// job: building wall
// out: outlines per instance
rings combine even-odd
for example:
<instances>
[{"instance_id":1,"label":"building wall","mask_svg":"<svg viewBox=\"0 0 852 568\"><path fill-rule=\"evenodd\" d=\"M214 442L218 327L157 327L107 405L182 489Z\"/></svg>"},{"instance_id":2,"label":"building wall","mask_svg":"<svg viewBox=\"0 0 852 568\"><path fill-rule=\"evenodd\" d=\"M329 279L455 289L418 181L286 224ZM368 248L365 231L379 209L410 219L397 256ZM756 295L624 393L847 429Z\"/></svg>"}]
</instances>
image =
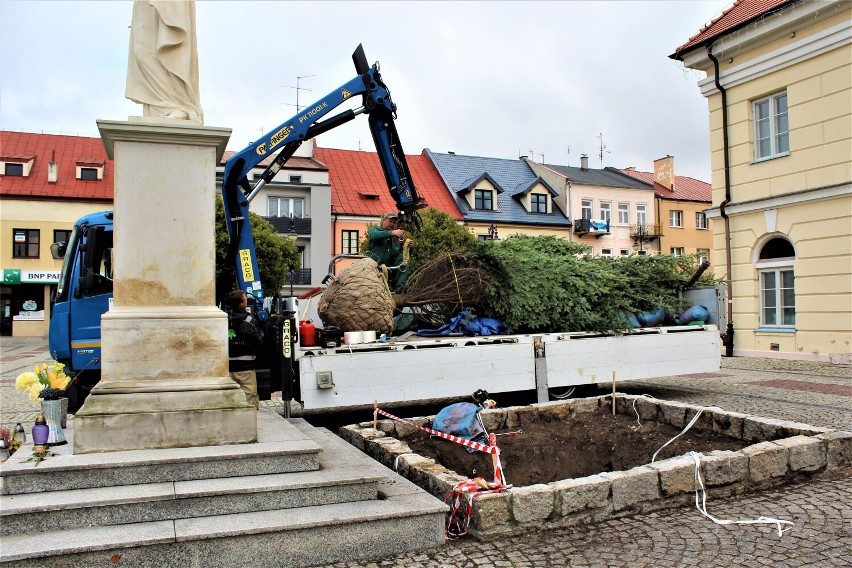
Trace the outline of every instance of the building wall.
<instances>
[{"instance_id":1,"label":"building wall","mask_svg":"<svg viewBox=\"0 0 852 568\"><path fill-rule=\"evenodd\" d=\"M735 330L734 354L852 361L852 186L852 50L850 46L852 3L804 3L797 8L800 20L795 23L796 11L776 19L790 18L790 28L775 31L773 36L749 39L757 48L728 46L734 61L721 48L717 54L722 65L720 82L727 88L730 153L730 228L733 325ZM769 332L758 328L760 303L758 273L754 265L762 240L771 234L789 239L797 253L794 261L796 314L794 330ZM713 197L715 276L726 277L725 224L720 218L719 206L725 197L721 95L712 84L713 69L704 61L693 67L708 69L711 77L698 83L709 100ZM761 161L755 161L753 101L786 89L789 113L789 155Z\"/></svg>"},{"instance_id":2,"label":"building wall","mask_svg":"<svg viewBox=\"0 0 852 568\"><path fill-rule=\"evenodd\" d=\"M711 265L713 264L713 242L712 223L708 220L706 229L697 229L696 224L696 213L704 212L708 204L698 202L663 199L658 199L657 203L659 207L659 221L663 234L660 240L660 251L664 254L670 254L672 247L684 247L684 254L696 254L699 249L706 249L709 253ZM673 210L683 211L683 219L682 228L671 227L670 220L670 213Z\"/></svg>"},{"instance_id":3,"label":"building wall","mask_svg":"<svg viewBox=\"0 0 852 568\"><path fill-rule=\"evenodd\" d=\"M10 271L21 271L25 280L20 283L4 282L0 288L0 313L4 321L3 333L19 337L27 336L42 337L47 335L50 317L50 302L52 290L58 279L62 261L51 257L50 247L53 243L53 230L72 230L75 220L84 215L113 208L111 203L72 202L13 199L5 198L0 207L0 263L4 276ZM40 245L38 258L13 258L13 233L14 229L39 229ZM41 298L39 304L44 308L43 315L23 316L10 312L8 318L5 312L7 305L12 309L13 304L9 302L31 296ZM26 282L29 276L37 279ZM33 319L19 319L26 316Z\"/></svg>"}]
</instances>

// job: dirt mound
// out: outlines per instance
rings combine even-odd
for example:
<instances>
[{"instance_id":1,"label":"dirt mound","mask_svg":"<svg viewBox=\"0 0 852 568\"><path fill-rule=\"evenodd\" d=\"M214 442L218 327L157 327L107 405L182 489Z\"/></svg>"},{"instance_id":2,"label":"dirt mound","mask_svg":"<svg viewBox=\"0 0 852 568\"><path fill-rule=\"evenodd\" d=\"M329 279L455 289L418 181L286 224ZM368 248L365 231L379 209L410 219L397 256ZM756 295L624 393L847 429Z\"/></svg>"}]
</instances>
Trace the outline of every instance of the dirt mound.
<instances>
[{"instance_id":1,"label":"dirt mound","mask_svg":"<svg viewBox=\"0 0 852 568\"><path fill-rule=\"evenodd\" d=\"M566 421L543 422L538 416L524 422L521 431L516 434L497 435L497 444L501 450L501 460L508 482L516 486L524 486L586 476L603 472L624 470L650 463L652 455L664 444L679 433L680 429L662 423L642 421L640 428L634 417L601 413L581 413ZM463 446L420 432L405 440L414 452L430 458L461 475L470 477L481 476L489 480L493 475L491 456L480 452L470 453ZM693 428L670 444L657 455L657 461L693 451L706 452L713 450L738 450L748 446L746 442L710 432L697 431Z\"/></svg>"}]
</instances>

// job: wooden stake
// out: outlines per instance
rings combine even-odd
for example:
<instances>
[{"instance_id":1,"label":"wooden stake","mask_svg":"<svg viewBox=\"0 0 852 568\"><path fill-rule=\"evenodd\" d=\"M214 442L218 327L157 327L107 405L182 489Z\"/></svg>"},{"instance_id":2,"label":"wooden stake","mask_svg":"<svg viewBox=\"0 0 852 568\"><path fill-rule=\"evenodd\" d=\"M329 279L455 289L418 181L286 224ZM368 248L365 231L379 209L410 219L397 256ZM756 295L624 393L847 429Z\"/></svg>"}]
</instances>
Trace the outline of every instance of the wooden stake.
<instances>
[{"instance_id":1,"label":"wooden stake","mask_svg":"<svg viewBox=\"0 0 852 568\"><path fill-rule=\"evenodd\" d=\"M614 370L612 373L612 415L615 416L616 412L616 374Z\"/></svg>"},{"instance_id":2,"label":"wooden stake","mask_svg":"<svg viewBox=\"0 0 852 568\"><path fill-rule=\"evenodd\" d=\"M378 401L374 399L374 410L373 429L375 430L377 429L377 425L378 405Z\"/></svg>"}]
</instances>

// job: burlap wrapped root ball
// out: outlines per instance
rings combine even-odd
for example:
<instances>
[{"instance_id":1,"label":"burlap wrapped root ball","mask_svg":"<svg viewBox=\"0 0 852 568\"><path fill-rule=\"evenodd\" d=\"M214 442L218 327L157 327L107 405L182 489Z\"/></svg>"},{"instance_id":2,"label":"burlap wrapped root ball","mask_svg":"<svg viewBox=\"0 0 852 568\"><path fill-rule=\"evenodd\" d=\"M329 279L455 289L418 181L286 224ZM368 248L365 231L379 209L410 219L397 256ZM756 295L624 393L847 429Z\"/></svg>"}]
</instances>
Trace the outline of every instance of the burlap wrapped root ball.
<instances>
[{"instance_id":1,"label":"burlap wrapped root ball","mask_svg":"<svg viewBox=\"0 0 852 568\"><path fill-rule=\"evenodd\" d=\"M318 307L318 314L325 325L339 327L343 332L356 331L373 331L389 334L393 331L393 314L395 302L382 275L378 270L376 262L369 258L360 260L341 271L337 281L331 283L322 295Z\"/></svg>"}]
</instances>

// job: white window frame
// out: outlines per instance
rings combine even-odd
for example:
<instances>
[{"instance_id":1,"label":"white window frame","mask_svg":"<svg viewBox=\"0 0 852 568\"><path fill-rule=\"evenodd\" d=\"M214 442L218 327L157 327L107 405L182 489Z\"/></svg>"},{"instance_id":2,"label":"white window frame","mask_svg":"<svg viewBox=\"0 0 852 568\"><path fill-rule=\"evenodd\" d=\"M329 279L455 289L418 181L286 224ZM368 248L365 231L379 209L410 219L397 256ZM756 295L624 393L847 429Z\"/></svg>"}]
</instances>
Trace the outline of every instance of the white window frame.
<instances>
[{"instance_id":1,"label":"white window frame","mask_svg":"<svg viewBox=\"0 0 852 568\"><path fill-rule=\"evenodd\" d=\"M795 277L792 258L785 260L776 260L760 262L755 264L758 274L759 319L761 328L768 328L795 329ZM783 273L788 273L793 277L792 292L792 305L784 305L783 289L780 285ZM792 323L777 323L779 321L784 322L784 312L785 308L793 310ZM768 274L773 274L776 285L772 288L766 288L765 281ZM766 294L771 289L775 306L766 306ZM769 323L767 319L767 310L773 310L776 323Z\"/></svg>"},{"instance_id":2,"label":"white window frame","mask_svg":"<svg viewBox=\"0 0 852 568\"><path fill-rule=\"evenodd\" d=\"M267 203L267 217L294 218L307 218L307 213L305 209L305 199L300 197L280 196L269 196ZM295 209L294 205L299 202L301 210L300 214L295 214ZM282 203L286 206L282 210ZM273 199L275 204L273 209Z\"/></svg>"},{"instance_id":3,"label":"white window frame","mask_svg":"<svg viewBox=\"0 0 852 568\"><path fill-rule=\"evenodd\" d=\"M754 130L753 134L754 154L755 161L759 161L789 155L789 125L787 92L783 91L758 100L753 101L753 114Z\"/></svg>"},{"instance_id":4,"label":"white window frame","mask_svg":"<svg viewBox=\"0 0 852 568\"><path fill-rule=\"evenodd\" d=\"M637 224L642 225L647 224L647 204L643 203L636 203L636 220Z\"/></svg>"},{"instance_id":5,"label":"white window frame","mask_svg":"<svg viewBox=\"0 0 852 568\"><path fill-rule=\"evenodd\" d=\"M677 228L683 228L683 210L669 210L669 221L670 227Z\"/></svg>"},{"instance_id":6,"label":"white window frame","mask_svg":"<svg viewBox=\"0 0 852 568\"><path fill-rule=\"evenodd\" d=\"M629 249L620 249L620 255L623 256L629 256L630 254L630 253Z\"/></svg>"},{"instance_id":7,"label":"white window frame","mask_svg":"<svg viewBox=\"0 0 852 568\"><path fill-rule=\"evenodd\" d=\"M619 202L617 205L618 211L618 225L630 225L630 203Z\"/></svg>"},{"instance_id":8,"label":"white window frame","mask_svg":"<svg viewBox=\"0 0 852 568\"><path fill-rule=\"evenodd\" d=\"M671 255L674 256L683 256L685 253L684 247L671 247Z\"/></svg>"},{"instance_id":9,"label":"white window frame","mask_svg":"<svg viewBox=\"0 0 852 568\"><path fill-rule=\"evenodd\" d=\"M699 265L705 261L705 260L709 262L709 256L710 252L709 249L698 248L696 252L697 261Z\"/></svg>"},{"instance_id":10,"label":"white window frame","mask_svg":"<svg viewBox=\"0 0 852 568\"><path fill-rule=\"evenodd\" d=\"M608 224L611 223L612 203L607 201L601 201L600 204L600 220L607 222Z\"/></svg>"},{"instance_id":11,"label":"white window frame","mask_svg":"<svg viewBox=\"0 0 852 568\"><path fill-rule=\"evenodd\" d=\"M601 249L601 256L604 257L608 258L612 258L613 254L611 248L605 248Z\"/></svg>"},{"instance_id":12,"label":"white window frame","mask_svg":"<svg viewBox=\"0 0 852 568\"><path fill-rule=\"evenodd\" d=\"M695 212L695 223L696 229L701 229L703 230L708 228L707 223L707 218L705 212Z\"/></svg>"},{"instance_id":13,"label":"white window frame","mask_svg":"<svg viewBox=\"0 0 852 568\"><path fill-rule=\"evenodd\" d=\"M581 219L591 219L593 214L593 199L581 199Z\"/></svg>"}]
</instances>

